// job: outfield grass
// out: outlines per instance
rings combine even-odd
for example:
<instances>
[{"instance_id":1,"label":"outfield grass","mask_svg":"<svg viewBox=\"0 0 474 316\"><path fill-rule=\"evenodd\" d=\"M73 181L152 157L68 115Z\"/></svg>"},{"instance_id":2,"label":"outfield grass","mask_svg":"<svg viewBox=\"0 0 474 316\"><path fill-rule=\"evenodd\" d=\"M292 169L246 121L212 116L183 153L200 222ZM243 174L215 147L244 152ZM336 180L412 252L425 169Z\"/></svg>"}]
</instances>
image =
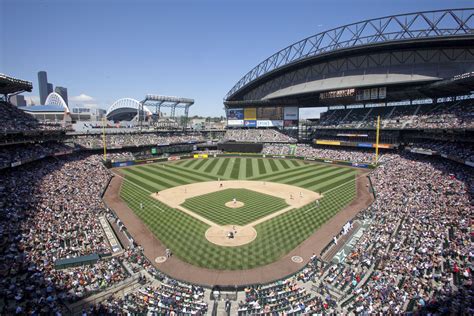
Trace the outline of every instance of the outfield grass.
<instances>
[{"instance_id":1,"label":"outfield grass","mask_svg":"<svg viewBox=\"0 0 474 316\"><path fill-rule=\"evenodd\" d=\"M121 197L137 214L157 237L181 259L194 265L214 269L225 269L234 270L247 269L271 263L295 248L324 223L352 201L356 195L355 177L358 171L354 169L326 164L309 163L299 160L288 160L253 158L225 158L181 161L177 163L155 164L121 169L126 178L121 189ZM234 179L268 181L290 184L323 193L324 197L320 201L319 207L313 203L280 215L256 226L257 237L252 243L238 247L221 247L207 241L204 234L208 226L202 222L178 210L169 207L150 197L150 193L183 184L215 180ZM271 213L271 204L263 210L252 212L246 211L248 217L228 219L236 214L217 212L205 214L204 207L229 197L216 197L211 194L208 198L196 197L185 202L200 204L202 215L219 224L229 223L248 222ZM250 199L250 196L236 199ZM140 203L145 207L140 210Z\"/></svg>"},{"instance_id":2,"label":"outfield grass","mask_svg":"<svg viewBox=\"0 0 474 316\"><path fill-rule=\"evenodd\" d=\"M210 193L188 199L182 204L182 206L212 221L217 224L222 225L233 224L242 226L252 222L260 218L289 206L283 199L253 191L244 189L226 189L224 190ZM234 209L225 206L225 203L233 200L235 197L237 201L243 202L244 206Z\"/></svg>"}]
</instances>

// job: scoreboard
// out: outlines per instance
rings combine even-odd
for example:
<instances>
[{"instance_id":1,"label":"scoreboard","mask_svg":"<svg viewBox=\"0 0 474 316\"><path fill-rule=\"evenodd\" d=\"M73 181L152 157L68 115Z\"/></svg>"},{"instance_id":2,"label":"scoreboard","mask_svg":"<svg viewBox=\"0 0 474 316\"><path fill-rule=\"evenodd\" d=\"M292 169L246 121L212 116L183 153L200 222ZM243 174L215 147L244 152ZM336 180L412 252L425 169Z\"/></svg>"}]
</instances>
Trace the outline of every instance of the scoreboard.
<instances>
[{"instance_id":1,"label":"scoreboard","mask_svg":"<svg viewBox=\"0 0 474 316\"><path fill-rule=\"evenodd\" d=\"M299 107L295 106L290 107L276 106L269 107L259 107L231 108L227 109L227 118L229 127L247 127L251 128L260 127L278 127L297 128L299 117Z\"/></svg>"}]
</instances>

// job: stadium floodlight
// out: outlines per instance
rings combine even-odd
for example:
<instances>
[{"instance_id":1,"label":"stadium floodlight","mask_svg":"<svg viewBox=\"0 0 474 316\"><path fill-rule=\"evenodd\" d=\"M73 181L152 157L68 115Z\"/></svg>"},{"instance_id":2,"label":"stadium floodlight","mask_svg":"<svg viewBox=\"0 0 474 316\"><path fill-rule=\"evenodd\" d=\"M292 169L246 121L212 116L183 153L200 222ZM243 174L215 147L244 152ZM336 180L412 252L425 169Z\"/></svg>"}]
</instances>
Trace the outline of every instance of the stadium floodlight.
<instances>
[{"instance_id":1,"label":"stadium floodlight","mask_svg":"<svg viewBox=\"0 0 474 316\"><path fill-rule=\"evenodd\" d=\"M155 107L155 113L161 113L161 108L170 108L170 120L177 121L176 114L176 109L184 109L184 123L183 130L185 130L187 124L189 111L189 107L194 104L194 99L178 97L174 96L168 96L151 94L147 94L144 100L140 102L140 106L143 107L146 105Z\"/></svg>"},{"instance_id":2,"label":"stadium floodlight","mask_svg":"<svg viewBox=\"0 0 474 316\"><path fill-rule=\"evenodd\" d=\"M151 94L147 94L145 98L144 102L149 101L154 101L169 102L182 103L191 105L194 104L194 99L185 98L172 96L157 95Z\"/></svg>"}]
</instances>

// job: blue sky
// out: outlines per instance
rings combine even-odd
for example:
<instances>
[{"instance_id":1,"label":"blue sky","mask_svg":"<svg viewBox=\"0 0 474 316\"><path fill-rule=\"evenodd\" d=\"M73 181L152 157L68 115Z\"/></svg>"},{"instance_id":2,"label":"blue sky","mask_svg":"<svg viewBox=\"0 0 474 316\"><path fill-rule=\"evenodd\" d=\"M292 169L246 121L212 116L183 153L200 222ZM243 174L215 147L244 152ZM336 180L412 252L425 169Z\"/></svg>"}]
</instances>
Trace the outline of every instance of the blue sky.
<instances>
[{"instance_id":1,"label":"blue sky","mask_svg":"<svg viewBox=\"0 0 474 316\"><path fill-rule=\"evenodd\" d=\"M195 98L195 104L191 109L190 115L224 115L222 100L225 95L244 74L258 63L278 50L300 39L330 28L365 19L400 13L436 9L467 7L472 6L472 1L407 0L387 1L379 0L327 1L289 0L285 1L255 0L228 1L222 0L127 1L51 0L0 0L0 72L19 78L33 81L34 87L32 97L38 96L37 83L37 72L45 69L48 73L48 80L56 85L67 86L71 105L86 103L106 107L121 97L131 97L140 100L148 93ZM308 110L304 116L315 116L313 110Z\"/></svg>"}]
</instances>

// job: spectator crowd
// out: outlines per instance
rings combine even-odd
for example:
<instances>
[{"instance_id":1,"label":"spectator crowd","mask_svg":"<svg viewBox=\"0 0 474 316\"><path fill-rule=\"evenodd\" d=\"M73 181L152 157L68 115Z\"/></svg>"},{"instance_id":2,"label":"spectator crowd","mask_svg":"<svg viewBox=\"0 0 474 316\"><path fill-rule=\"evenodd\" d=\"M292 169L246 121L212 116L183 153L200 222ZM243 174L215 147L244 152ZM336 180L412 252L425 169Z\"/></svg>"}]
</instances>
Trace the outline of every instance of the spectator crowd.
<instances>
[{"instance_id":1,"label":"spectator crowd","mask_svg":"<svg viewBox=\"0 0 474 316\"><path fill-rule=\"evenodd\" d=\"M297 146L296 155L299 156L309 158L315 158L333 160L345 161L349 161L357 163L374 163L375 158L375 154L373 150L360 149L356 148L334 148L334 146L321 146L315 147L305 144L298 144ZM384 155L380 152L379 161L382 160Z\"/></svg>"},{"instance_id":2,"label":"spectator crowd","mask_svg":"<svg viewBox=\"0 0 474 316\"><path fill-rule=\"evenodd\" d=\"M422 143L409 144L411 145L409 146L415 149L426 150L446 156L450 156L460 160L465 161L474 162L474 145L471 143L458 143L442 141L426 141Z\"/></svg>"},{"instance_id":3,"label":"spectator crowd","mask_svg":"<svg viewBox=\"0 0 474 316\"><path fill-rule=\"evenodd\" d=\"M226 141L249 142L258 143L273 143L277 142L290 143L296 143L296 139L281 132L275 129L228 129L225 134L223 140Z\"/></svg>"},{"instance_id":4,"label":"spectator crowd","mask_svg":"<svg viewBox=\"0 0 474 316\"><path fill-rule=\"evenodd\" d=\"M441 159L404 153L383 154L379 167L370 173L376 196L374 204L359 214L358 219L371 223L341 263L327 264L314 257L306 267L293 278L265 287L250 287L245 290L245 298L238 306L238 315L280 313L295 314L328 313L399 314L405 311L419 313L425 311L433 313L473 314L472 267L474 252L472 245L472 221L474 178L473 169ZM121 313L205 314L208 308L201 288L165 278L144 255L140 247L127 249L119 256L109 257L111 250L98 216L111 216L99 197L111 177L99 155L80 154L50 157L72 148L58 142L46 144L29 144L2 147L0 151L0 165L20 161L30 162L19 167L0 170L0 314L44 314L67 313L66 305L122 283L135 273L144 272L160 282L146 285L122 297L115 297L93 308L92 314L102 311ZM373 163L374 153L362 150L292 144L295 140L275 130L227 130L225 140L265 142L263 154L288 155L365 163ZM146 134L109 134L107 141L113 146L120 147L194 142L203 140L202 136ZM472 160L472 149L438 141L422 147ZM102 258L92 265L56 269L55 262L59 259L72 258L98 253ZM102 147L101 135L73 136L75 142L87 148ZM117 159L130 158L131 152L115 153ZM313 280L313 290L303 286Z\"/></svg>"},{"instance_id":5,"label":"spectator crowd","mask_svg":"<svg viewBox=\"0 0 474 316\"><path fill-rule=\"evenodd\" d=\"M359 108L330 110L322 114L319 122L316 128L374 128L376 125L377 117L380 116L381 122L381 127L390 128L474 128L474 100L464 100L462 101L434 104L405 105L401 106L386 106L366 108Z\"/></svg>"},{"instance_id":6,"label":"spectator crowd","mask_svg":"<svg viewBox=\"0 0 474 316\"><path fill-rule=\"evenodd\" d=\"M3 133L26 131L43 130L64 130L61 124L59 124L52 122L40 122L35 118L29 114L25 113L24 111L9 103L8 102L0 101L0 132Z\"/></svg>"},{"instance_id":7,"label":"spectator crowd","mask_svg":"<svg viewBox=\"0 0 474 316\"><path fill-rule=\"evenodd\" d=\"M398 314L404 311L415 312L427 311L432 313L469 314L474 313L472 283L472 264L474 257L471 239L472 212L473 206L472 196L474 180L473 172L460 165L434 158L416 159L411 155L393 157L373 172L372 176L377 196L375 204L359 215L370 219L371 225L358 241L345 264L360 269L370 268L374 270L362 286L352 289L344 308L350 311L373 314Z\"/></svg>"},{"instance_id":8,"label":"spectator crowd","mask_svg":"<svg viewBox=\"0 0 474 316\"><path fill-rule=\"evenodd\" d=\"M142 133L106 134L106 140L107 148L115 148L138 147L142 146L165 145L183 143L187 143L202 142L206 139L200 135L196 135L173 133L157 133ZM88 149L99 149L104 147L103 138L102 134L87 134L83 135L78 135L70 136L69 140L79 146Z\"/></svg>"},{"instance_id":9,"label":"spectator crowd","mask_svg":"<svg viewBox=\"0 0 474 316\"><path fill-rule=\"evenodd\" d=\"M47 142L43 143L36 143L30 144L30 143L5 146L0 146L0 169L29 162L51 156L59 155L72 152L73 148L67 145L60 142Z\"/></svg>"}]
</instances>

